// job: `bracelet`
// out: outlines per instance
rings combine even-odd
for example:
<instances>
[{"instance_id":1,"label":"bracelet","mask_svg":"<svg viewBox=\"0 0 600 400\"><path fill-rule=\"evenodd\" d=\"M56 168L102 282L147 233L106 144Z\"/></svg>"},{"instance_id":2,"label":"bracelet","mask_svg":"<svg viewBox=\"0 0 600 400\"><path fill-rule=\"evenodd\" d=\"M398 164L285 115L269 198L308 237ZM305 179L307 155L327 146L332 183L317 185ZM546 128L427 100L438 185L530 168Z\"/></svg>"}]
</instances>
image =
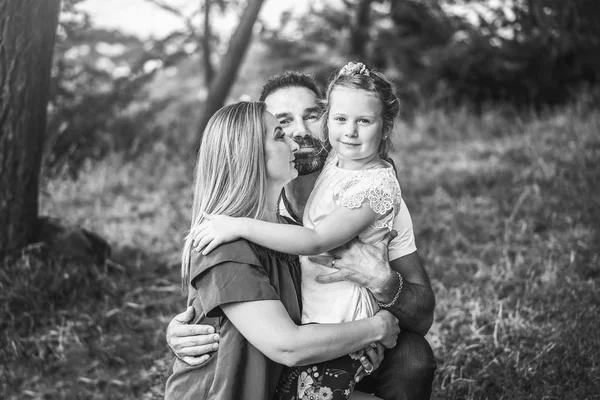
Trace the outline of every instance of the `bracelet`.
<instances>
[{"instance_id":1,"label":"bracelet","mask_svg":"<svg viewBox=\"0 0 600 400\"><path fill-rule=\"evenodd\" d=\"M377 298L374 297L376 303L382 308L388 308L395 304L399 297L403 287L403 279L400 273L396 271L394 271L397 275L398 276L399 286L397 291L395 295L392 300L388 303L384 303L380 302Z\"/></svg>"}]
</instances>

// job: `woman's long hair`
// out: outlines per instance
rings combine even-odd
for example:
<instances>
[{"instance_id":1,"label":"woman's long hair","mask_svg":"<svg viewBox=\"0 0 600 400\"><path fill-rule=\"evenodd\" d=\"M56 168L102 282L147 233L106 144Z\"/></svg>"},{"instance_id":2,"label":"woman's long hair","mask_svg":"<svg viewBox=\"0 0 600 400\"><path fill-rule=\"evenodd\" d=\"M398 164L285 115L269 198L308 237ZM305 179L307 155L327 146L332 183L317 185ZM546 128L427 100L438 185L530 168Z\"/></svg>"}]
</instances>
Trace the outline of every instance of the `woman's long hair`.
<instances>
[{"instance_id":1,"label":"woman's long hair","mask_svg":"<svg viewBox=\"0 0 600 400\"><path fill-rule=\"evenodd\" d=\"M182 254L182 290L186 294L190 283L190 259L192 248L192 232L202 221L203 212L214 214L262 219L266 209L267 178L264 145L264 135L266 128L264 117L266 106L263 102L241 102L223 107L214 114L208 123L201 140L195 172L192 214L190 233L186 236Z\"/></svg>"}]
</instances>

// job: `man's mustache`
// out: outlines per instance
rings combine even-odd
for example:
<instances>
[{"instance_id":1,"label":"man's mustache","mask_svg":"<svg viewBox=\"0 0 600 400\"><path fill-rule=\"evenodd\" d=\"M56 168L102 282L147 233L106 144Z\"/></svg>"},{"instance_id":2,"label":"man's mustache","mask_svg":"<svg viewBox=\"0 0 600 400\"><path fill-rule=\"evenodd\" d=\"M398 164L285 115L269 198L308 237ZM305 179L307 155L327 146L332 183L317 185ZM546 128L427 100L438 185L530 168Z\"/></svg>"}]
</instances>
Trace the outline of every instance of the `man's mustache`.
<instances>
[{"instance_id":1,"label":"man's mustache","mask_svg":"<svg viewBox=\"0 0 600 400\"><path fill-rule=\"evenodd\" d=\"M311 137L294 137L293 140L298 144L300 148L305 148L312 147L318 149L324 148L322 142L318 139Z\"/></svg>"}]
</instances>

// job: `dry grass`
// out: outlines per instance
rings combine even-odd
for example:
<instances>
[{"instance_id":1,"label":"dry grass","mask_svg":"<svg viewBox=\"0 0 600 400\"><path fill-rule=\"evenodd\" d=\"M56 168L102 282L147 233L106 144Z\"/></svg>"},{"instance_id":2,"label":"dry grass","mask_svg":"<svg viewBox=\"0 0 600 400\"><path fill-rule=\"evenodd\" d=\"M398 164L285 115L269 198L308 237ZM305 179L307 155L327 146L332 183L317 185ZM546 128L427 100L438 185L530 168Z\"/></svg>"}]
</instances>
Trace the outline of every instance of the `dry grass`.
<instances>
[{"instance_id":1,"label":"dry grass","mask_svg":"<svg viewBox=\"0 0 600 400\"><path fill-rule=\"evenodd\" d=\"M438 302L434 326L428 335L439 362L434 387L434 399L600 399L599 279L600 275L600 213L596 186L600 179L600 113L578 105L544 116L525 118L491 111L476 119L466 108L451 113L434 111L418 115L413 126L402 126L395 145L403 192L413 217L419 250L432 281ZM125 162L117 156L86 168L77 182L58 178L45 184L42 197L43 213L78 223L104 236L113 244L113 263L102 267L83 265L72 260L49 260L35 245L3 268L0 277L0 320L2 324L0 382L2 398L160 399L169 358L164 339L165 324L185 305L178 288L178 256L190 202L191 166L159 146L136 162Z\"/></svg>"},{"instance_id":2,"label":"dry grass","mask_svg":"<svg viewBox=\"0 0 600 400\"><path fill-rule=\"evenodd\" d=\"M600 214L596 184L600 179L600 115L577 105L557 113L525 120L511 119L490 111L477 120L462 110L455 116L433 112L418 118L398 156L405 196L413 216L419 249L433 282L438 301L435 322L428 336L439 360L434 391L435 399L600 399L600 337L595 332L600 325L598 286L600 274Z\"/></svg>"}]
</instances>

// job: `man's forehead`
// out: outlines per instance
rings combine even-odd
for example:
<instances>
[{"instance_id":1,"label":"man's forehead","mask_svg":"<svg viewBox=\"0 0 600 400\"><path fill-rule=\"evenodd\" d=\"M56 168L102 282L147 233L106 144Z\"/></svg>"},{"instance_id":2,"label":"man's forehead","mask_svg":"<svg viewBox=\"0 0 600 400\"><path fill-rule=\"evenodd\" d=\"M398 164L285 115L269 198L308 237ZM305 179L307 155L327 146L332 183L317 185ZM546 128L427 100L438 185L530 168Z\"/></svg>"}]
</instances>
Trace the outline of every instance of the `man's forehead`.
<instances>
[{"instance_id":1,"label":"man's forehead","mask_svg":"<svg viewBox=\"0 0 600 400\"><path fill-rule=\"evenodd\" d=\"M304 87L295 86L281 88L268 95L265 99L265 102L268 110L274 114L291 113L301 113L309 111L309 112L319 108L317 96L312 90Z\"/></svg>"}]
</instances>

